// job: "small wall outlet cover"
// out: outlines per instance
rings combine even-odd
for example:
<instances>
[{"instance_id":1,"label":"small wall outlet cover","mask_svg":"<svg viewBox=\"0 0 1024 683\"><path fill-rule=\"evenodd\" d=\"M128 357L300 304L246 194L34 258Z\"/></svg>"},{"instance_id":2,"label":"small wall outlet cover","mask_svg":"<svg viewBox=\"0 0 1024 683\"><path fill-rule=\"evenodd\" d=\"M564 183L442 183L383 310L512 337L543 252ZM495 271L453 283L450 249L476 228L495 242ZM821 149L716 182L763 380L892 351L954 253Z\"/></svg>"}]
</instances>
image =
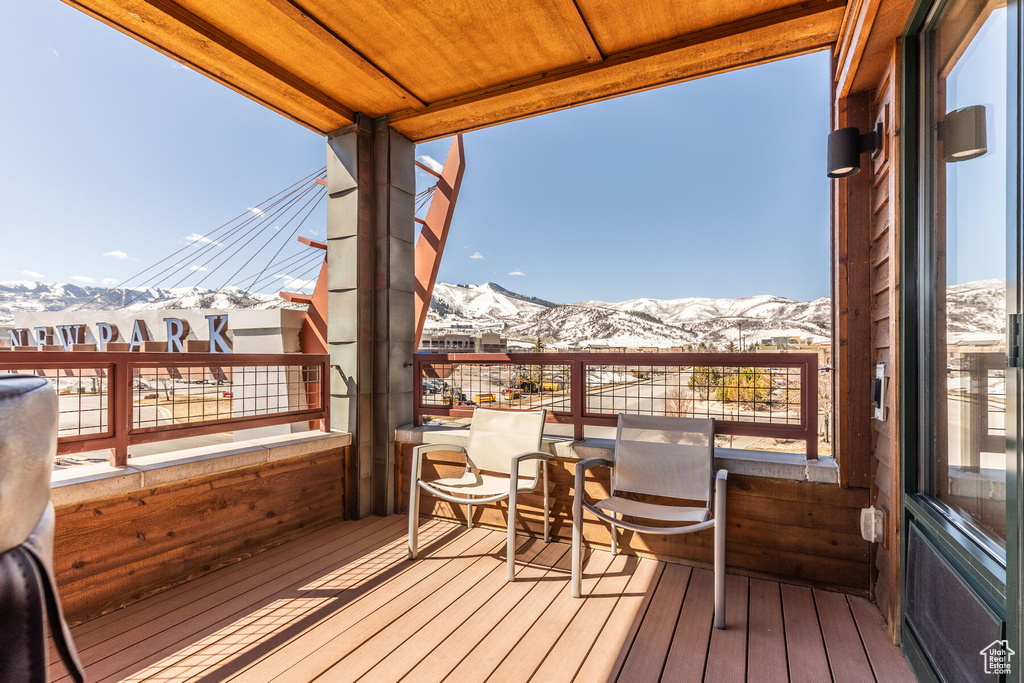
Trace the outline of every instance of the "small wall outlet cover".
<instances>
[{"instance_id":1,"label":"small wall outlet cover","mask_svg":"<svg viewBox=\"0 0 1024 683\"><path fill-rule=\"evenodd\" d=\"M883 362L876 365L875 372L875 376L872 380L871 385L871 398L873 410L873 417L880 421L885 421L887 417L887 412L888 408L885 404L887 389L887 379L885 374L886 364Z\"/></svg>"},{"instance_id":2,"label":"small wall outlet cover","mask_svg":"<svg viewBox=\"0 0 1024 683\"><path fill-rule=\"evenodd\" d=\"M876 543L884 543L885 516L884 512L873 507L860 510L860 529L863 538L869 542Z\"/></svg>"}]
</instances>

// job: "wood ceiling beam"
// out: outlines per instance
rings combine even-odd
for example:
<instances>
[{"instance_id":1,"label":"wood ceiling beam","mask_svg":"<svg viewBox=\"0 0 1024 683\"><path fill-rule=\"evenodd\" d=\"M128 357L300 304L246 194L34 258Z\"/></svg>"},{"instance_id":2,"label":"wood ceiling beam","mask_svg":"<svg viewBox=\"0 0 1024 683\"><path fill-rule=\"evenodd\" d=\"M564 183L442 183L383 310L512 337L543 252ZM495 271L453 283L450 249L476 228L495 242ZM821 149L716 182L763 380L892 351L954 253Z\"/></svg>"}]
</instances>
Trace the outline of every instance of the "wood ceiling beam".
<instances>
[{"instance_id":1,"label":"wood ceiling beam","mask_svg":"<svg viewBox=\"0 0 1024 683\"><path fill-rule=\"evenodd\" d=\"M226 78L223 74L215 73L203 67L162 45L158 44L151 39L132 30L98 10L84 4L79 0L61 0L66 4L108 26L115 30L124 34L189 68L215 81L241 95L285 117L314 132L322 134L326 132L323 127L266 100L245 89L240 85Z\"/></svg>"},{"instance_id":2,"label":"wood ceiling beam","mask_svg":"<svg viewBox=\"0 0 1024 683\"><path fill-rule=\"evenodd\" d=\"M603 61L604 57L583 14L575 0L558 0L557 5L565 20L574 39L584 56L587 63L597 63Z\"/></svg>"},{"instance_id":3,"label":"wood ceiling beam","mask_svg":"<svg viewBox=\"0 0 1024 683\"><path fill-rule=\"evenodd\" d=\"M648 46L608 56L600 63L579 65L433 103L421 110L407 110L389 115L390 124L411 139L420 142L605 99L831 47L835 42L845 9L845 0L809 0L803 3Z\"/></svg>"},{"instance_id":4,"label":"wood ceiling beam","mask_svg":"<svg viewBox=\"0 0 1024 683\"><path fill-rule=\"evenodd\" d=\"M265 73L324 107L347 119L355 120L355 113L350 109L248 47L170 0L143 0L147 4L175 21L207 39L221 46Z\"/></svg>"},{"instance_id":5,"label":"wood ceiling beam","mask_svg":"<svg viewBox=\"0 0 1024 683\"><path fill-rule=\"evenodd\" d=\"M404 101L409 108L418 109L426 106L422 100L364 56L293 0L266 0L275 8L331 50L357 67L373 79L387 87Z\"/></svg>"}]
</instances>

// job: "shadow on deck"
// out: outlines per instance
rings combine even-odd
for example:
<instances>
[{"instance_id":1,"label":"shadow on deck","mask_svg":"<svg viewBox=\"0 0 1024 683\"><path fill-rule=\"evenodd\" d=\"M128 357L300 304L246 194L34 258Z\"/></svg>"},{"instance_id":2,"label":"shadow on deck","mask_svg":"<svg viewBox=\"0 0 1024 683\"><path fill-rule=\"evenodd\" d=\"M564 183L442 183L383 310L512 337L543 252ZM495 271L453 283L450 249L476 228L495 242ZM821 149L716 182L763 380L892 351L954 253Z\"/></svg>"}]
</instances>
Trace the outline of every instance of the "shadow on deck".
<instances>
[{"instance_id":1,"label":"shadow on deck","mask_svg":"<svg viewBox=\"0 0 1024 683\"><path fill-rule=\"evenodd\" d=\"M432 520L421 525L421 559L411 563L406 556L406 517L396 516L339 523L73 628L89 681L290 681L468 681L670 681L913 681L904 659L889 640L879 611L863 598L734 575L727 578L727 630L712 629L713 584L711 571L596 551L585 558L584 600L573 600L568 591L569 545L520 538L518 581L505 583L504 534ZM61 664L53 664L50 680L68 680Z\"/></svg>"}]
</instances>

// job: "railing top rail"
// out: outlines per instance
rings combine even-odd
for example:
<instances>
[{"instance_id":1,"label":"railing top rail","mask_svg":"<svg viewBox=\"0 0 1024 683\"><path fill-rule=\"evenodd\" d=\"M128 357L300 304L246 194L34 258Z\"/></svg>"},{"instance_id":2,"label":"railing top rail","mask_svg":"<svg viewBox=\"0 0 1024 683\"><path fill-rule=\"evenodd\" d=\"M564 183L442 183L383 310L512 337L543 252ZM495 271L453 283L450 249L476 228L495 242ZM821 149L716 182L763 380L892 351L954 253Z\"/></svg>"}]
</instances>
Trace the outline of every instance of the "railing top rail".
<instances>
[{"instance_id":1,"label":"railing top rail","mask_svg":"<svg viewBox=\"0 0 1024 683\"><path fill-rule=\"evenodd\" d=\"M0 366L13 365L38 367L42 369L75 365L102 366L114 363L127 363L146 366L176 366L181 367L210 365L227 366L281 364L319 364L329 362L329 354L286 353L270 354L236 353L199 353L76 351L0 351Z\"/></svg>"},{"instance_id":2,"label":"railing top rail","mask_svg":"<svg viewBox=\"0 0 1024 683\"><path fill-rule=\"evenodd\" d=\"M459 353L449 354L416 352L415 357L420 363L470 363L485 364L500 363L523 364L556 364L585 360L588 364L615 365L639 365L654 366L665 365L728 366L800 366L810 363L817 364L818 356L813 352L760 353L756 352L732 353L639 353L574 352L570 353Z\"/></svg>"}]
</instances>

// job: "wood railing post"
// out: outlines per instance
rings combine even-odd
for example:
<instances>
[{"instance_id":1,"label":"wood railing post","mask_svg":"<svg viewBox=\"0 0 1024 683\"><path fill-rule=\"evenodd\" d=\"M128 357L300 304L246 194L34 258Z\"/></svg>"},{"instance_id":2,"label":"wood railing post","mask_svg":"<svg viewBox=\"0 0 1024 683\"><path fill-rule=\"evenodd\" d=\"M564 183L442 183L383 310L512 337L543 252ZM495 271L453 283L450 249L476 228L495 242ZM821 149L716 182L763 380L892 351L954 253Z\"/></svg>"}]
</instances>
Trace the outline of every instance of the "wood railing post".
<instances>
[{"instance_id":1,"label":"wood railing post","mask_svg":"<svg viewBox=\"0 0 1024 683\"><path fill-rule=\"evenodd\" d=\"M133 412L132 391L132 369L127 357L121 356L116 359L112 366L112 378L108 387L109 394L108 398L113 404L113 415L114 419L113 428L114 445L110 450L110 466L115 467L126 467L128 463L129 430L132 423Z\"/></svg>"},{"instance_id":2,"label":"wood railing post","mask_svg":"<svg viewBox=\"0 0 1024 683\"><path fill-rule=\"evenodd\" d=\"M586 383L585 360L580 359L570 364L571 392L573 435L575 441L582 441L584 437L584 415L586 411Z\"/></svg>"},{"instance_id":3,"label":"wood railing post","mask_svg":"<svg viewBox=\"0 0 1024 683\"><path fill-rule=\"evenodd\" d=\"M811 460L818 460L818 371L817 358L815 357L802 366L804 377L802 378L803 398L801 409L806 422L807 433L806 459Z\"/></svg>"}]
</instances>

